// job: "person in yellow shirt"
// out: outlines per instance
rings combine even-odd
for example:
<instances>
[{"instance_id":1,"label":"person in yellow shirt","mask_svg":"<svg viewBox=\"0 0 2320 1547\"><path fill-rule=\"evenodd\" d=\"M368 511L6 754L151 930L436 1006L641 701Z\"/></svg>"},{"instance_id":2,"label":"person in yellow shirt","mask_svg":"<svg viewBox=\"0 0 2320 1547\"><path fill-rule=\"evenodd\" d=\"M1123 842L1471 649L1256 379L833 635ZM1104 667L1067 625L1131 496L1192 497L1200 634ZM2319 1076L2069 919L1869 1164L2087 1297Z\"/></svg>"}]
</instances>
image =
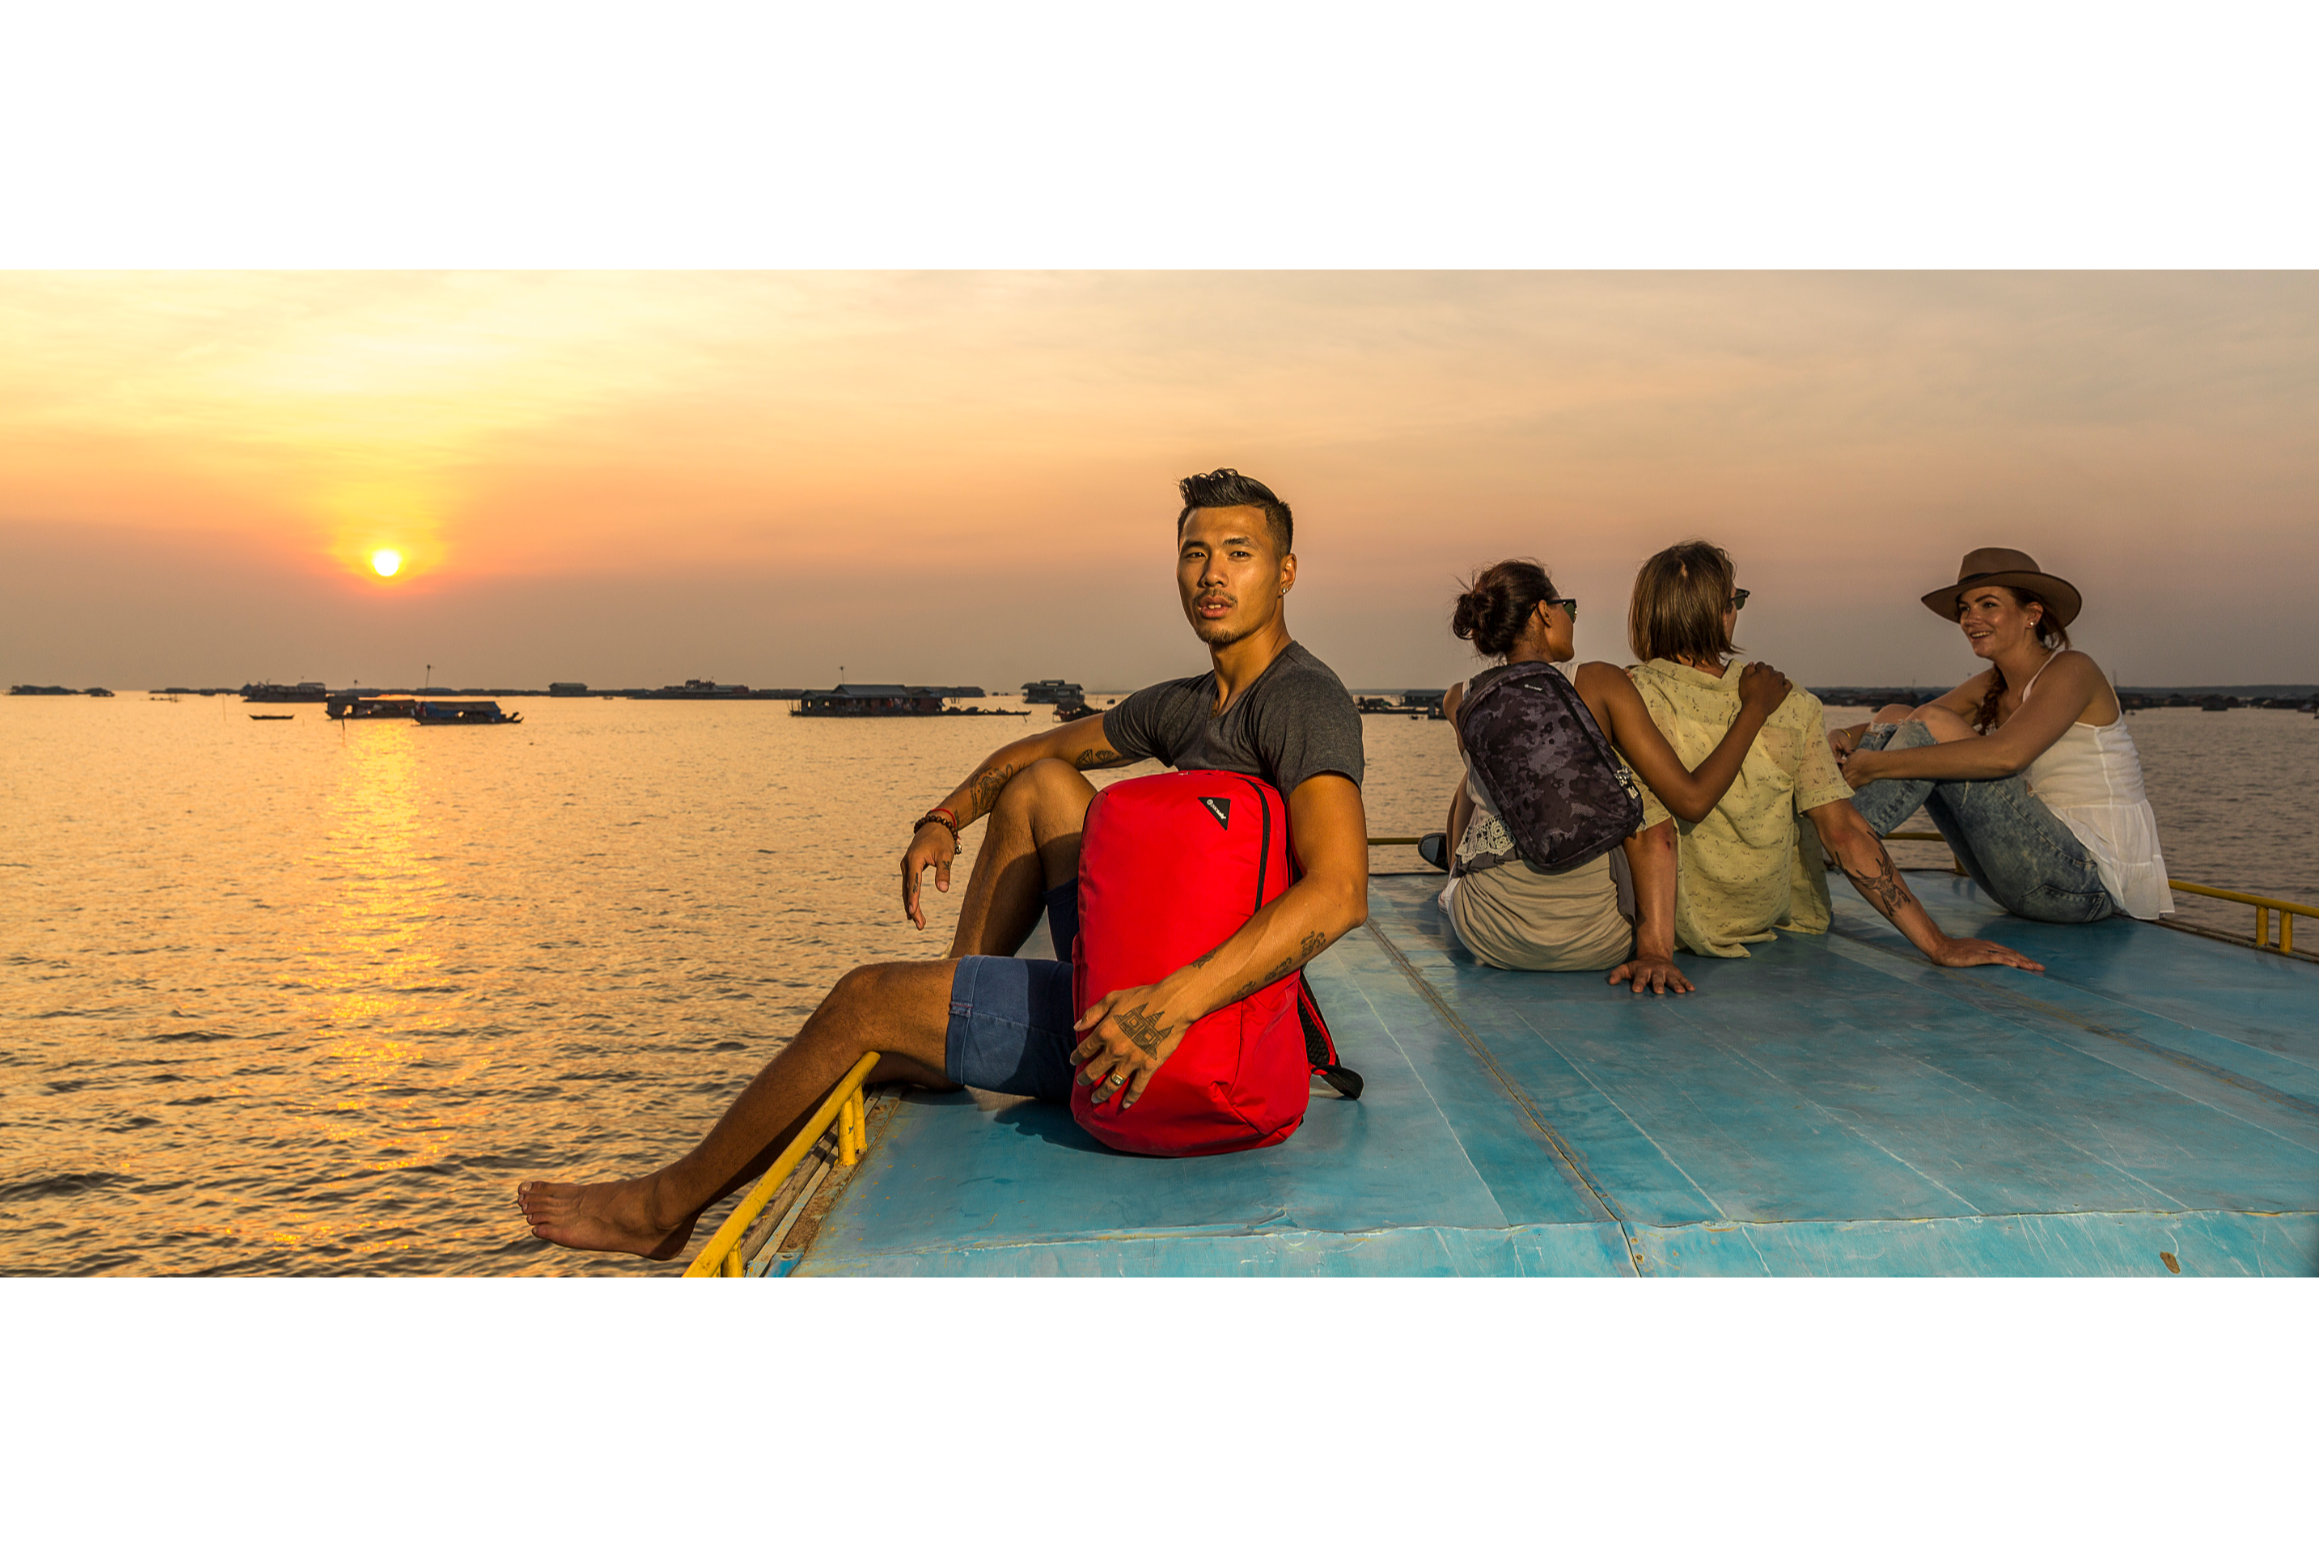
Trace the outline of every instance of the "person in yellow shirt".
<instances>
[{"instance_id":1,"label":"person in yellow shirt","mask_svg":"<svg viewBox=\"0 0 2320 1547\"><path fill-rule=\"evenodd\" d=\"M1772 939L1774 928L1823 933L1831 920L1823 851L1833 854L1860 894L1931 960L1945 966L2001 965L2044 970L2007 946L1941 932L1906 886L1880 840L1851 803L1852 788L1836 764L1816 697L1793 687L1756 736L1735 778L1714 808L1694 822L1678 818L1676 933L1682 947L1702 956L1746 957L1748 944ZM1732 668L1733 630L1750 592L1737 586L1734 564L1724 549L1693 540L1652 555L1637 573L1629 614L1630 646L1640 662L1629 675L1653 720L1686 766L1698 766L1721 741L1741 710L1740 673ZM1646 786L1643 792L1646 828L1670 815Z\"/></svg>"}]
</instances>

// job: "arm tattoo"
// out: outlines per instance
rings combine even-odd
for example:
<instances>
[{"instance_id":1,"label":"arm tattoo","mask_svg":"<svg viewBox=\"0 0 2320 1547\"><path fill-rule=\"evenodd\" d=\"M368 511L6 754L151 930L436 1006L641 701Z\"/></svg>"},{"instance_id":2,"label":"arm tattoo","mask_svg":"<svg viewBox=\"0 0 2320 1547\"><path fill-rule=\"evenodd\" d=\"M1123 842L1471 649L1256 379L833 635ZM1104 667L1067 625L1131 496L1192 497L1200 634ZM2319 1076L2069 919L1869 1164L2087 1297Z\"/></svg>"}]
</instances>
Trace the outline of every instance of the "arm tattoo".
<instances>
[{"instance_id":1,"label":"arm tattoo","mask_svg":"<svg viewBox=\"0 0 2320 1547\"><path fill-rule=\"evenodd\" d=\"M977 815L986 814L994 808L1000 793L1015 771L1012 763L1002 763L974 777L968 791ZM968 819L962 812L959 819L963 827Z\"/></svg>"},{"instance_id":2,"label":"arm tattoo","mask_svg":"<svg viewBox=\"0 0 2320 1547\"><path fill-rule=\"evenodd\" d=\"M1148 1011L1142 1003L1117 1012L1115 1018L1120 1028L1141 1051L1148 1055L1153 1054L1167 1035L1167 1030L1156 1015Z\"/></svg>"},{"instance_id":3,"label":"arm tattoo","mask_svg":"<svg viewBox=\"0 0 2320 1547\"><path fill-rule=\"evenodd\" d=\"M1849 864L1843 866L1845 872L1862 896L1890 920L1905 906L1912 904L1916 901L1898 875L1888 852L1879 844L1875 872L1866 874Z\"/></svg>"},{"instance_id":4,"label":"arm tattoo","mask_svg":"<svg viewBox=\"0 0 2320 1547\"><path fill-rule=\"evenodd\" d=\"M1100 767L1123 761L1123 754L1108 748L1091 748L1078 754L1074 760L1074 765L1077 769L1084 770Z\"/></svg>"},{"instance_id":5,"label":"arm tattoo","mask_svg":"<svg viewBox=\"0 0 2320 1547\"><path fill-rule=\"evenodd\" d=\"M1315 930L1303 937L1298 947L1269 971L1253 976L1230 991L1226 1003L1236 1002L1263 987L1284 977L1316 955L1327 942L1327 935Z\"/></svg>"}]
</instances>

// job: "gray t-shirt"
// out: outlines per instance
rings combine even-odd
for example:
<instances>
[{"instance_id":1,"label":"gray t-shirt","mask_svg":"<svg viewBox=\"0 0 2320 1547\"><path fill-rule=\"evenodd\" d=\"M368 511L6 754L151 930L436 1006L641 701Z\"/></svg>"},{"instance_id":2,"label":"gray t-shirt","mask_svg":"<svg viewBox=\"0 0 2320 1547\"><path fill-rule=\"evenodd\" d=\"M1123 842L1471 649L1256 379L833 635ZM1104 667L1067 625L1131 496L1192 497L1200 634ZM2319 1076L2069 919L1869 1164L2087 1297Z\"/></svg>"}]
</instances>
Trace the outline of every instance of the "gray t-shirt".
<instances>
[{"instance_id":1,"label":"gray t-shirt","mask_svg":"<svg viewBox=\"0 0 2320 1547\"><path fill-rule=\"evenodd\" d=\"M1305 779L1321 773L1339 773L1359 785L1365 772L1360 717L1338 676L1301 645L1292 642L1219 716L1212 713L1217 695L1214 671L1141 689L1104 712L1103 730L1111 746L1130 761L1154 757L1179 770L1211 770L1241 773L1265 779L1286 797Z\"/></svg>"}]
</instances>

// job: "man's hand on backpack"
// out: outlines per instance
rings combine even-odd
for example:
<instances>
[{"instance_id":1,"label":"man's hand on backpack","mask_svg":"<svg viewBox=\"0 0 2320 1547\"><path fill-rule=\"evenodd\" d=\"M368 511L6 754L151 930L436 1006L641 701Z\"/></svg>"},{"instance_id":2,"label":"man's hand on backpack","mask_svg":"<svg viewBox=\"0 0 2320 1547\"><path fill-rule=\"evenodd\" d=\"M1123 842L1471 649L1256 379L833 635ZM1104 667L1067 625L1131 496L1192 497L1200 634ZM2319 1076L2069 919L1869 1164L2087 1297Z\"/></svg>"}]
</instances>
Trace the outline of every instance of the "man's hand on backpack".
<instances>
[{"instance_id":1,"label":"man's hand on backpack","mask_svg":"<svg viewBox=\"0 0 2320 1547\"><path fill-rule=\"evenodd\" d=\"M1135 1104L1156 1069L1178 1048L1191 1021L1176 1021L1160 1008L1161 991L1156 985L1118 990L1098 1000L1074 1023L1074 1030L1087 1033L1071 1054L1071 1062L1078 1066L1075 1082L1088 1089L1091 1103L1100 1107L1117 1094L1123 1111Z\"/></svg>"}]
</instances>

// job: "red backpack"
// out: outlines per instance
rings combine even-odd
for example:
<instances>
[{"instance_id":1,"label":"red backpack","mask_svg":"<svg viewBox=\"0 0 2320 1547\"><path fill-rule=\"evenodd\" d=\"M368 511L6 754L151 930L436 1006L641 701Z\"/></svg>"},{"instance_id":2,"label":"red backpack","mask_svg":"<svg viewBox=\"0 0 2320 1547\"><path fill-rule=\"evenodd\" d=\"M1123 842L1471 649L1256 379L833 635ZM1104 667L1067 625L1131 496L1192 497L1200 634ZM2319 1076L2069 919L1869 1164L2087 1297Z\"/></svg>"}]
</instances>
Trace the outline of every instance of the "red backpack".
<instances>
[{"instance_id":1,"label":"red backpack","mask_svg":"<svg viewBox=\"0 0 2320 1547\"><path fill-rule=\"evenodd\" d=\"M1224 941L1295 879L1286 804L1273 786L1250 776L1203 770L1120 781L1099 792L1086 814L1079 865L1079 930L1073 952L1075 1013L1115 989L1153 984ZM1133 1106L1123 1111L1116 1097L1096 1107L1086 1086L1073 1084L1071 1113L1083 1128L1113 1149L1152 1155L1208 1155L1281 1143L1295 1131L1307 1110L1310 1076L1318 1073L1343 1095L1358 1099L1362 1078L1339 1063L1326 1025L1299 971L1197 1020Z\"/></svg>"}]
</instances>

